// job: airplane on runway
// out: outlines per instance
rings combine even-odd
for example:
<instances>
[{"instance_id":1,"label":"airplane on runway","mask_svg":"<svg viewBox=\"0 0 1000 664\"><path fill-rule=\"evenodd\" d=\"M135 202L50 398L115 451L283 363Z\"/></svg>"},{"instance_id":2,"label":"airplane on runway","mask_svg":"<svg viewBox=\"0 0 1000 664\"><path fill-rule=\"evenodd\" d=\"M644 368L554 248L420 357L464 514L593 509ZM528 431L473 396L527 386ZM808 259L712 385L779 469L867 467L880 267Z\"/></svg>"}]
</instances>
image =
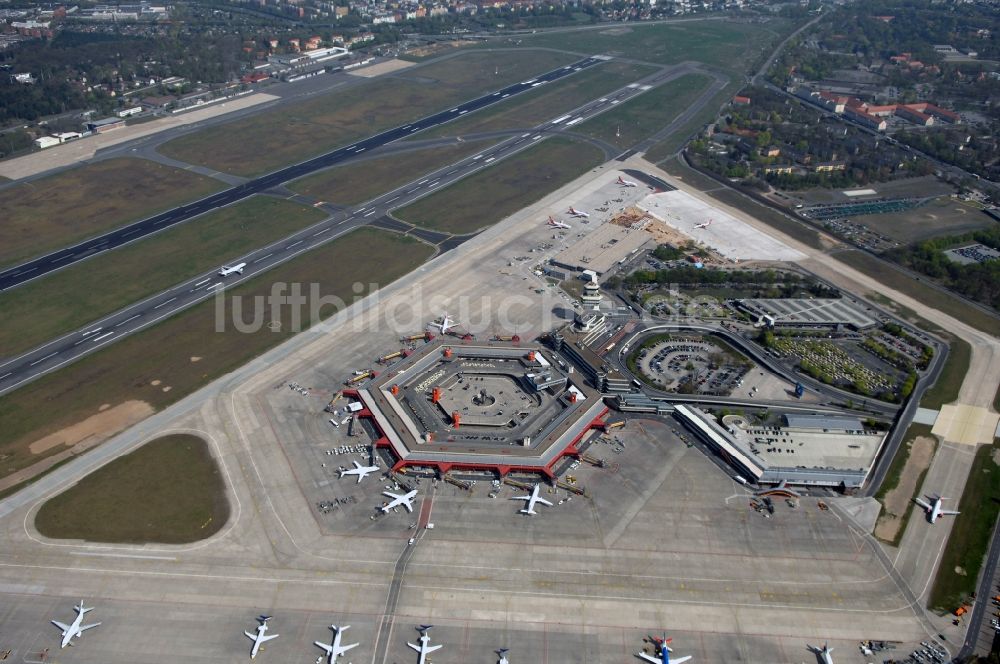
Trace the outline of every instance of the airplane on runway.
<instances>
[{"instance_id":1,"label":"airplane on runway","mask_svg":"<svg viewBox=\"0 0 1000 664\"><path fill-rule=\"evenodd\" d=\"M426 632L434 626L432 625L422 625L417 628L421 635L419 641L419 645L407 642L407 645L419 653L418 664L426 664L427 660L427 655L442 648L442 645L433 646L429 645L430 639Z\"/></svg>"},{"instance_id":2,"label":"airplane on runway","mask_svg":"<svg viewBox=\"0 0 1000 664\"><path fill-rule=\"evenodd\" d=\"M589 218L590 214L582 211L574 210L576 209L570 205L568 212L569 215L579 218Z\"/></svg>"},{"instance_id":3,"label":"airplane on runway","mask_svg":"<svg viewBox=\"0 0 1000 664\"><path fill-rule=\"evenodd\" d=\"M548 225L555 228L564 229L569 229L572 227L564 222L555 220L552 216L548 216Z\"/></svg>"},{"instance_id":4,"label":"airplane on runway","mask_svg":"<svg viewBox=\"0 0 1000 664\"><path fill-rule=\"evenodd\" d=\"M526 507L520 510L519 513L530 515L535 515L538 513L534 510L535 504L540 503L548 506L552 506L552 503L539 496L540 484L535 484L530 495L513 497L512 500L522 500L527 501Z\"/></svg>"},{"instance_id":5,"label":"airplane on runway","mask_svg":"<svg viewBox=\"0 0 1000 664\"><path fill-rule=\"evenodd\" d=\"M232 266L223 265L218 273L220 276L225 277L233 273L242 274L247 264L244 262L242 262Z\"/></svg>"},{"instance_id":6,"label":"airplane on runway","mask_svg":"<svg viewBox=\"0 0 1000 664\"><path fill-rule=\"evenodd\" d=\"M707 220L709 221L699 224L694 225L694 229L702 229L707 228L713 223L712 219Z\"/></svg>"},{"instance_id":7,"label":"airplane on runway","mask_svg":"<svg viewBox=\"0 0 1000 664\"><path fill-rule=\"evenodd\" d=\"M270 635L266 635L268 627L267 623L272 616L261 615L258 619L260 623L257 627L255 633L243 632L246 636L254 641L250 655L251 660L256 657L262 644L270 640L277 638L279 634Z\"/></svg>"},{"instance_id":8,"label":"airplane on runway","mask_svg":"<svg viewBox=\"0 0 1000 664\"><path fill-rule=\"evenodd\" d=\"M817 660L822 664L833 664L832 656L830 654L833 650L833 648L829 648L827 644L826 644L821 648L807 644L808 649L817 656Z\"/></svg>"},{"instance_id":9,"label":"airplane on runway","mask_svg":"<svg viewBox=\"0 0 1000 664\"><path fill-rule=\"evenodd\" d=\"M77 615L70 626L55 620L50 622L62 630L62 639L60 648L64 648L68 645L73 645L72 639L81 637L83 632L100 625L102 623L97 623L86 625L81 624L85 614L93 610L93 607L89 608L85 607L82 599L79 604L73 608L77 611Z\"/></svg>"},{"instance_id":10,"label":"airplane on runway","mask_svg":"<svg viewBox=\"0 0 1000 664\"><path fill-rule=\"evenodd\" d=\"M440 322L434 321L430 325L437 327L441 330L441 334L447 334L447 332L457 324L452 320L446 312L445 312Z\"/></svg>"},{"instance_id":11,"label":"airplane on runway","mask_svg":"<svg viewBox=\"0 0 1000 664\"><path fill-rule=\"evenodd\" d=\"M413 507L412 502L417 493L416 489L402 495L393 493L389 491L383 491L383 495L394 499L381 508L384 513L388 512L392 509L401 505L405 507L408 512L413 512Z\"/></svg>"},{"instance_id":12,"label":"airplane on runway","mask_svg":"<svg viewBox=\"0 0 1000 664\"><path fill-rule=\"evenodd\" d=\"M687 656L672 660L670 658L671 649L668 644L672 642L672 638L663 638L651 637L651 639L656 645L658 649L658 657L654 657L642 652L636 653L637 657L645 661L655 664L671 664L671 660L675 664L681 664L691 659L693 656Z\"/></svg>"},{"instance_id":13,"label":"airplane on runway","mask_svg":"<svg viewBox=\"0 0 1000 664\"><path fill-rule=\"evenodd\" d=\"M339 657L359 644L341 645L341 639L342 635L350 626L337 627L336 625L331 625L330 628L334 634L332 643L329 645L319 641L314 642L315 645L327 652L327 664L336 664Z\"/></svg>"},{"instance_id":14,"label":"airplane on runway","mask_svg":"<svg viewBox=\"0 0 1000 664\"><path fill-rule=\"evenodd\" d=\"M348 475L356 475L358 478L356 483L359 483L369 474L379 470L379 466L363 466L357 461L353 461L355 468L347 470L340 470L340 479Z\"/></svg>"},{"instance_id":15,"label":"airplane on runway","mask_svg":"<svg viewBox=\"0 0 1000 664\"><path fill-rule=\"evenodd\" d=\"M938 517L946 515L957 515L961 512L950 510L946 510L942 509L942 503L947 497L937 496L932 498L929 496L927 497L932 499L930 503L920 498L915 498L914 501L926 511L929 522L934 523Z\"/></svg>"},{"instance_id":16,"label":"airplane on runway","mask_svg":"<svg viewBox=\"0 0 1000 664\"><path fill-rule=\"evenodd\" d=\"M628 180L624 180L620 175L617 180L617 184L626 187L638 187L637 183Z\"/></svg>"},{"instance_id":17,"label":"airplane on runway","mask_svg":"<svg viewBox=\"0 0 1000 664\"><path fill-rule=\"evenodd\" d=\"M497 652L499 659L497 664L509 664L506 654L509 650L506 648L502 648L495 652Z\"/></svg>"}]
</instances>

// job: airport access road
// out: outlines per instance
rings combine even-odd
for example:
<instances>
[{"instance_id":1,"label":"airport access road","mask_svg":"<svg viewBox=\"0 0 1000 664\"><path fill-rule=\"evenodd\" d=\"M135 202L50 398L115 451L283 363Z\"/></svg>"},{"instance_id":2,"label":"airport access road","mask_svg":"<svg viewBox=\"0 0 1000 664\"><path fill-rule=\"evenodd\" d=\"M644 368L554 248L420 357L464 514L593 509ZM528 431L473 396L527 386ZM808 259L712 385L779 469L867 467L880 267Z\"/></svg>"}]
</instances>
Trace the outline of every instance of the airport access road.
<instances>
[{"instance_id":1,"label":"airport access road","mask_svg":"<svg viewBox=\"0 0 1000 664\"><path fill-rule=\"evenodd\" d=\"M360 227L367 225L405 233L437 245L441 252L458 246L464 238L412 226L387 216L391 210L402 207L532 146L548 137L609 110L655 87L688 73L690 67L663 68L663 70L602 97L583 104L575 110L526 130L477 154L444 167L420 179L381 195L349 211L337 211L327 207L332 215L321 222L244 256L232 258L229 264L247 263L244 274L220 278L216 269L201 274L19 356L0 362L0 394L4 394L41 376L64 366L208 298L219 296L227 289Z\"/></svg>"},{"instance_id":2,"label":"airport access road","mask_svg":"<svg viewBox=\"0 0 1000 664\"><path fill-rule=\"evenodd\" d=\"M205 213L247 198L281 184L346 161L358 155L486 107L535 88L543 84L555 81L610 59L602 56L587 57L574 63L465 102L450 109L433 114L411 123L390 129L348 146L276 171L196 201L114 230L0 272L0 291L6 290L77 262L134 241Z\"/></svg>"}]
</instances>

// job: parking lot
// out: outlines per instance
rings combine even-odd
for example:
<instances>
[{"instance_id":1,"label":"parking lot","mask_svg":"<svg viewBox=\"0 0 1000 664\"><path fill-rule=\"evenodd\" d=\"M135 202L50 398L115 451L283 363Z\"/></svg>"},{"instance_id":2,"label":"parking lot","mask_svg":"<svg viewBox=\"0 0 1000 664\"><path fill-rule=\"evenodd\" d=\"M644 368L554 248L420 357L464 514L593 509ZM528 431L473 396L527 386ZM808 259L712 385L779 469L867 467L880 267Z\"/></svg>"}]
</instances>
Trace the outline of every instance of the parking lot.
<instances>
[{"instance_id":1,"label":"parking lot","mask_svg":"<svg viewBox=\"0 0 1000 664\"><path fill-rule=\"evenodd\" d=\"M640 351L639 366L643 373L659 387L667 391L727 396L740 386L751 365L749 361L716 344L695 337L661 342L652 347Z\"/></svg>"}]
</instances>

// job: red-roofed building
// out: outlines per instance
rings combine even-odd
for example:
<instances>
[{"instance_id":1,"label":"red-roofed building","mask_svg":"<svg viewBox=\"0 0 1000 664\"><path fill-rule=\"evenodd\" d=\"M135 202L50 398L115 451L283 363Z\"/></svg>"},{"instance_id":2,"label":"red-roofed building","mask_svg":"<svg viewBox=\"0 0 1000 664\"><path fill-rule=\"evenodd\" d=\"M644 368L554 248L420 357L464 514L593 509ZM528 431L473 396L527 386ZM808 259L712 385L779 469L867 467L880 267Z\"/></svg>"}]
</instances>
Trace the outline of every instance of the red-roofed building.
<instances>
[{"instance_id":1,"label":"red-roofed building","mask_svg":"<svg viewBox=\"0 0 1000 664\"><path fill-rule=\"evenodd\" d=\"M736 95L738 96L734 96L732 101L734 105L748 105L751 103L751 99L746 96L742 96Z\"/></svg>"}]
</instances>

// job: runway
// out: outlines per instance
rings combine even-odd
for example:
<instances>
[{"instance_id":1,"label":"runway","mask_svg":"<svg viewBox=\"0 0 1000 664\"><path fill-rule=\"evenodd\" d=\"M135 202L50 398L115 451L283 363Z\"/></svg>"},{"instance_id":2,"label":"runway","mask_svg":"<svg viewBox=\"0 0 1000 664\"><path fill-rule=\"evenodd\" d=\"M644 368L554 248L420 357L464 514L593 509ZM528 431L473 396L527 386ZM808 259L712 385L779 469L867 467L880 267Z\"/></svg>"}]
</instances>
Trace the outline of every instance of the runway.
<instances>
[{"instance_id":1,"label":"runway","mask_svg":"<svg viewBox=\"0 0 1000 664\"><path fill-rule=\"evenodd\" d=\"M400 208L559 133L571 122L578 124L688 72L690 68L682 66L663 70L520 133L477 154L444 167L349 210L321 205L331 215L317 224L243 256L231 258L229 264L247 263L243 274L221 278L215 268L40 346L22 355L0 363L0 395L8 392L40 376L57 369L199 302L223 293L225 289L247 280L299 255L366 225L408 234L438 247L440 253L460 245L469 236L454 236L412 226L389 216L391 210ZM179 215L168 226L204 212L239 199L221 203L220 196L248 196L364 153L376 153L395 138L382 140L379 135L330 154L281 171L159 216ZM435 126L462 112L464 105L421 121L421 128ZM150 219L108 234L118 236L139 226L138 233L157 232L144 229ZM417 132L414 124L385 132L399 137ZM498 92L475 101L487 105L507 94ZM546 75L560 77L560 72L575 71L575 65ZM300 204L311 205L313 200L298 196ZM580 62L590 66L601 60L593 58ZM119 243L129 242L142 236L137 234ZM349 150L350 156L331 157ZM57 267L75 262L62 260ZM523 82L516 85L531 87L532 83ZM242 187L249 187L252 193L243 193Z\"/></svg>"}]
</instances>

